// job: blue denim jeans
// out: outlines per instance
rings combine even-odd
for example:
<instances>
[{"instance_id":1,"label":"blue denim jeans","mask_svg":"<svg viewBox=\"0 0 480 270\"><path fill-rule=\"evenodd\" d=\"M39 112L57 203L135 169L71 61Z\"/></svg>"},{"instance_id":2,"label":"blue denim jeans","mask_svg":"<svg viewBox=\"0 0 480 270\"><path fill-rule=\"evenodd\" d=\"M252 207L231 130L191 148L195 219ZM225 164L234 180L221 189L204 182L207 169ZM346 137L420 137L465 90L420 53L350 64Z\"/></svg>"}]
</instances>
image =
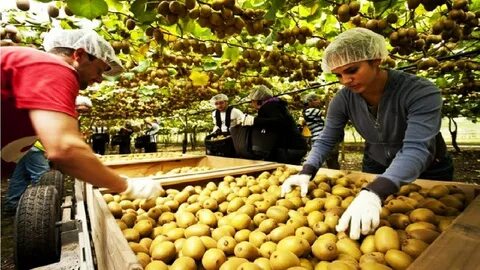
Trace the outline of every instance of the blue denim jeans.
<instances>
[{"instance_id":1,"label":"blue denim jeans","mask_svg":"<svg viewBox=\"0 0 480 270\"><path fill-rule=\"evenodd\" d=\"M33 146L19 161L16 166L14 171L10 179L5 203L5 209L10 210L14 210L19 202L20 198L25 191L30 182L33 184L37 183L42 175L50 169L48 161L44 156L44 152Z\"/></svg>"}]
</instances>

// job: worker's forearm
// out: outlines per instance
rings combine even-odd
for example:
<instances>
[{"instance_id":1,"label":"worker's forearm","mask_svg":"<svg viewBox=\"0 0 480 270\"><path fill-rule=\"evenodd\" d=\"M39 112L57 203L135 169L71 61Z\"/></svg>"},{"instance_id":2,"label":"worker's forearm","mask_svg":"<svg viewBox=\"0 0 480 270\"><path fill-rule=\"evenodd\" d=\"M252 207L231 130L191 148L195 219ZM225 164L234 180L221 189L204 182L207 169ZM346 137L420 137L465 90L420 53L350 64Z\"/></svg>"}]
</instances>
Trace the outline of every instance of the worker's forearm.
<instances>
[{"instance_id":1,"label":"worker's forearm","mask_svg":"<svg viewBox=\"0 0 480 270\"><path fill-rule=\"evenodd\" d=\"M127 182L110 168L104 166L85 143L81 142L77 142L68 146L61 150L53 153L47 153L49 159L63 172L69 175L87 182L99 187L104 187L116 192L124 192L127 188Z\"/></svg>"}]
</instances>

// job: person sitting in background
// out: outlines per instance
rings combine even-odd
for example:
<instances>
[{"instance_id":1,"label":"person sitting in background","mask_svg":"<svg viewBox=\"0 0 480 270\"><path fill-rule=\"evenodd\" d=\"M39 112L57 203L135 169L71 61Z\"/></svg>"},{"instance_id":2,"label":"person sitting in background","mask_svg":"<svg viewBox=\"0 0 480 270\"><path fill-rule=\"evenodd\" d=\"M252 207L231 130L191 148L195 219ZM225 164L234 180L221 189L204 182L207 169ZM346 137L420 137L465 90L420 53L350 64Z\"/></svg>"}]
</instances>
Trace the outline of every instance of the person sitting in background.
<instances>
[{"instance_id":1,"label":"person sitting in background","mask_svg":"<svg viewBox=\"0 0 480 270\"><path fill-rule=\"evenodd\" d=\"M144 133L149 136L149 142L146 143L145 148L145 153L150 153L157 152L157 135L160 130L160 126L155 118L148 118L144 120L147 128L147 131Z\"/></svg>"},{"instance_id":2,"label":"person sitting in background","mask_svg":"<svg viewBox=\"0 0 480 270\"><path fill-rule=\"evenodd\" d=\"M157 196L163 192L160 182L149 179L126 179L102 164L82 138L79 130L75 102L78 91L103 80L103 75L118 75L123 69L110 44L92 30L69 30L55 29L45 34L43 45L46 52L26 47L0 47L2 105L1 110L1 140L2 176L6 176L12 172L15 164L38 139L42 142L49 159L63 173L88 182L96 186L109 188L113 192L123 193L125 197L136 198L145 198Z\"/></svg>"},{"instance_id":3,"label":"person sitting in background","mask_svg":"<svg viewBox=\"0 0 480 270\"><path fill-rule=\"evenodd\" d=\"M106 146L109 142L109 134L108 127L106 126L104 121L99 121L98 124L92 127L92 134L91 138L92 140L92 148L95 154L103 155L105 154Z\"/></svg>"},{"instance_id":4,"label":"person sitting in background","mask_svg":"<svg viewBox=\"0 0 480 270\"><path fill-rule=\"evenodd\" d=\"M311 138L311 144L313 145L318 138L319 138L320 134L324 127L324 121L322 117L322 113L320 109L321 102L320 97L314 93L310 93L304 96L304 103L306 108L303 111L303 116L309 129L312 133ZM340 165L338 161L339 153L339 147L338 143L331 152L326 160L327 167L331 169L340 169Z\"/></svg>"},{"instance_id":5,"label":"person sitting in background","mask_svg":"<svg viewBox=\"0 0 480 270\"><path fill-rule=\"evenodd\" d=\"M365 140L365 146L362 172L377 174L375 179L362 189L340 218L336 230L341 233L349 228L350 239L358 239L361 234L365 235L374 232L379 225L382 203L388 196L397 192L400 186L411 182L418 178L438 180L451 180L453 176L453 163L446 150L446 145L440 132L442 104L442 98L439 89L430 81L402 71L381 68L380 63L388 54L384 37L370 30L363 28L353 28L342 33L324 50L322 68L324 72L331 72L335 74L344 88L337 92L328 109L325 127L312 149L300 173L290 177L282 184L282 196L291 191L293 186L300 186L302 196L306 196L310 181L335 145L343 138L345 126L349 120Z\"/></svg>"},{"instance_id":6,"label":"person sitting in background","mask_svg":"<svg viewBox=\"0 0 480 270\"><path fill-rule=\"evenodd\" d=\"M205 143L206 154L211 155L229 157L235 157L236 154L232 137L231 138L230 128L236 126L241 121L243 114L239 109L228 106L228 97L224 94L217 94L210 99L210 103L216 108L212 113L213 122L215 123L212 133L206 136Z\"/></svg>"},{"instance_id":7,"label":"person sitting in background","mask_svg":"<svg viewBox=\"0 0 480 270\"><path fill-rule=\"evenodd\" d=\"M245 115L242 120L242 126L252 126L260 132L251 136L264 137L264 141L256 145L252 141L252 150L259 153L263 152L265 160L291 164L299 164L307 151L307 145L305 140L300 133L294 120L287 107L287 103L279 98L274 97L270 89L262 84L253 88L249 96L252 107L259 111L257 116ZM267 146L268 143L272 149L262 149L263 146Z\"/></svg>"},{"instance_id":8,"label":"person sitting in background","mask_svg":"<svg viewBox=\"0 0 480 270\"><path fill-rule=\"evenodd\" d=\"M228 97L224 94L217 94L211 98L210 102L216 109L212 113L212 118L215 125L214 126L212 133L227 135L230 133L229 128L232 126L234 126L242 120L243 114L239 109L232 107L228 105Z\"/></svg>"},{"instance_id":9,"label":"person sitting in background","mask_svg":"<svg viewBox=\"0 0 480 270\"><path fill-rule=\"evenodd\" d=\"M9 214L14 213L19 201L29 184L37 184L43 174L50 170L50 164L46 157L45 149L39 140L37 140L27 153L19 160L10 178L4 207L4 211ZM92 104L89 98L84 96L77 96L75 103L77 113L82 114L87 113L91 110Z\"/></svg>"}]
</instances>

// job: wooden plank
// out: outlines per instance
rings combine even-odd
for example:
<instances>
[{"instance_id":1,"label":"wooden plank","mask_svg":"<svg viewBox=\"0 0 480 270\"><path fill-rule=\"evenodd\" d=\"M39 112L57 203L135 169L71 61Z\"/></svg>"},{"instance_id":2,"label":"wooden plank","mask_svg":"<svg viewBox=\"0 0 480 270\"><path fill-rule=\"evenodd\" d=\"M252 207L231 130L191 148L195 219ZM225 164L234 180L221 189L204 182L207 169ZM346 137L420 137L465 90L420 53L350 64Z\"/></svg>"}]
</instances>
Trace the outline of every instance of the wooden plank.
<instances>
[{"instance_id":1,"label":"wooden plank","mask_svg":"<svg viewBox=\"0 0 480 270\"><path fill-rule=\"evenodd\" d=\"M91 185L87 185L87 189L90 194L91 199L89 201L92 205L89 206L90 219L92 228L92 236L95 247L95 252L98 264L98 269L113 270L117 269L136 270L144 269L142 267L138 262L135 255L131 250L127 242L115 221L100 193L97 189L93 189Z\"/></svg>"},{"instance_id":2,"label":"wooden plank","mask_svg":"<svg viewBox=\"0 0 480 270\"><path fill-rule=\"evenodd\" d=\"M268 164L273 163L259 160L251 160L210 156L190 156L190 157L158 159L147 161L142 161L134 163L129 163L113 164L107 165L111 168L114 169L117 173L131 177L139 177L155 175L159 171L167 172L173 169L184 167L198 167L205 166L214 169L234 168L255 165ZM169 177L172 175L160 175L160 177ZM199 172L192 172L191 174L201 173Z\"/></svg>"},{"instance_id":3,"label":"wooden plank","mask_svg":"<svg viewBox=\"0 0 480 270\"><path fill-rule=\"evenodd\" d=\"M203 155L183 155L181 156L173 157L153 158L138 159L124 160L125 159L119 160L109 160L103 161L104 165L109 166L125 165L132 164L152 163L155 162L170 161L186 159L200 159L207 156Z\"/></svg>"}]
</instances>

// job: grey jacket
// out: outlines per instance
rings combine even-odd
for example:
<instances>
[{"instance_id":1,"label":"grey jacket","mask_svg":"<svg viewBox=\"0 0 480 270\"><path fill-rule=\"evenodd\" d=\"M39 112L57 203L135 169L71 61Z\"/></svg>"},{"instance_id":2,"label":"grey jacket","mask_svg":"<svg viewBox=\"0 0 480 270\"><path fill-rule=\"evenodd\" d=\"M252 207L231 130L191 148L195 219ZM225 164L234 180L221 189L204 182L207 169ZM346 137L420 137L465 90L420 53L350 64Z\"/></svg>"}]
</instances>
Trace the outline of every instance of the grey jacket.
<instances>
[{"instance_id":1,"label":"grey jacket","mask_svg":"<svg viewBox=\"0 0 480 270\"><path fill-rule=\"evenodd\" d=\"M435 138L440 129L441 119L442 98L439 90L434 84L427 80L404 72L393 70L388 70L388 77L384 93L380 101L376 118L369 111L366 101L358 94L353 93L345 87L338 92L330 103L326 119L326 125L318 140L314 144L301 172L313 175L326 159L328 154L337 142L341 141L344 135L344 127L349 119L355 128L365 140L365 151L368 156L379 163L389 167L380 177L393 181L397 188L404 183L413 181L424 171L428 168L435 156Z\"/></svg>"}]
</instances>

